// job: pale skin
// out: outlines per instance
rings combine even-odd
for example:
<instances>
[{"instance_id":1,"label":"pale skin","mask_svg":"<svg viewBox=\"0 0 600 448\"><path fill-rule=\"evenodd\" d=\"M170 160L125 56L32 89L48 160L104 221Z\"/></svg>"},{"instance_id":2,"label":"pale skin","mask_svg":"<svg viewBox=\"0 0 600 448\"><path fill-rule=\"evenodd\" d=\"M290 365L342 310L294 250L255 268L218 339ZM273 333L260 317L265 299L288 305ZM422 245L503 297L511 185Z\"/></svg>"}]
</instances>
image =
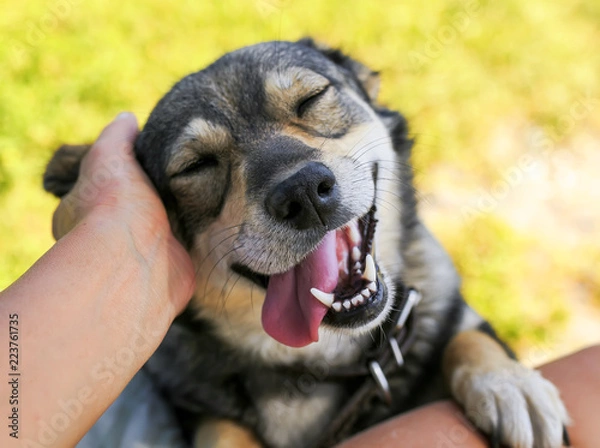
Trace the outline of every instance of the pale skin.
<instances>
[{"instance_id":1,"label":"pale skin","mask_svg":"<svg viewBox=\"0 0 600 448\"><path fill-rule=\"evenodd\" d=\"M53 218L53 232L58 242L12 285L0 294L0 333L8 343L9 327L18 327L19 439L11 438L5 424L0 427L0 446L21 446L26 441L34 442L30 446L73 447L113 401L159 345L173 319L186 305L194 289L194 268L188 255L172 234L160 199L133 156L132 145L138 130L135 118L127 113L107 126L83 161L79 179L72 192L62 200ZM455 405L445 402L432 405L378 426L343 446L436 446L435 435L442 431L462 437L457 428L468 428L467 436L457 446L482 446L482 439L471 428ZM544 374L556 383L576 425L569 429L575 446L588 446L594 438L593 416L600 400L600 352L599 348L578 354L575 360L561 360L544 368ZM9 416L13 411L8 399L15 390L3 378L0 382L0 415ZM0 373L9 378L10 367L7 350L0 358ZM61 430L42 431L51 425ZM439 429L437 433L431 431L432 424ZM587 369L572 368L585 364Z\"/></svg>"}]
</instances>

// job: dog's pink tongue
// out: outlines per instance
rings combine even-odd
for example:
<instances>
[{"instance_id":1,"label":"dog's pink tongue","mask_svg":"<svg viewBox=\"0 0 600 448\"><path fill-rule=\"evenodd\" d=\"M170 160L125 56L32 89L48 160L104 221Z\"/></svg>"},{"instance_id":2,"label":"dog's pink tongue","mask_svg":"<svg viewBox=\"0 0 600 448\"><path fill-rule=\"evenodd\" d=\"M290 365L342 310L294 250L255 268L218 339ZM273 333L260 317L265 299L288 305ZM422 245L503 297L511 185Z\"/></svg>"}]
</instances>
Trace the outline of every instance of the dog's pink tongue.
<instances>
[{"instance_id":1,"label":"dog's pink tongue","mask_svg":"<svg viewBox=\"0 0 600 448\"><path fill-rule=\"evenodd\" d=\"M313 287L329 293L335 289L338 281L338 263L336 255L336 231L330 231L324 238L316 250L308 255L306 259L286 272L281 274L272 275L269 280L266 296L262 310L262 321L264 329L269 335L281 343L293 347L302 347L318 340L318 328L327 312L328 308L316 299L310 291Z\"/></svg>"}]
</instances>

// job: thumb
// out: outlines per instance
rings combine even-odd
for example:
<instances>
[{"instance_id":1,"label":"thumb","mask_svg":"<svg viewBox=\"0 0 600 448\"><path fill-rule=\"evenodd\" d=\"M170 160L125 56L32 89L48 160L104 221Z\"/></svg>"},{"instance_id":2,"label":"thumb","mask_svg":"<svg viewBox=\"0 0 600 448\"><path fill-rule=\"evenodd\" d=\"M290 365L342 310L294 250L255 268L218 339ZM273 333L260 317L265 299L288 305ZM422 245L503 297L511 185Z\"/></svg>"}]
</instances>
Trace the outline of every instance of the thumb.
<instances>
[{"instance_id":1,"label":"thumb","mask_svg":"<svg viewBox=\"0 0 600 448\"><path fill-rule=\"evenodd\" d=\"M132 113L124 112L118 115L114 120L105 127L82 162L81 168L81 172L84 176L90 170L90 166L95 164L99 160L104 161L104 165L114 165L113 169L121 166L123 161L130 160L133 156L133 145L138 132L138 125L135 117ZM118 174L114 171L113 175Z\"/></svg>"},{"instance_id":2,"label":"thumb","mask_svg":"<svg viewBox=\"0 0 600 448\"><path fill-rule=\"evenodd\" d=\"M111 178L118 177L125 171L133 158L133 144L138 132L137 120L134 115L128 112L120 114L108 125L103 130L90 150L82 160L78 179L73 189L63 197L53 216L52 229L53 235L57 240L70 231L85 214L86 204L98 194L99 188L106 184Z\"/></svg>"},{"instance_id":3,"label":"thumb","mask_svg":"<svg viewBox=\"0 0 600 448\"><path fill-rule=\"evenodd\" d=\"M138 126L136 117L131 112L122 112L110 123L104 128L96 141L95 146L99 146L105 151L109 151L114 150L131 152L134 141L138 133Z\"/></svg>"}]
</instances>

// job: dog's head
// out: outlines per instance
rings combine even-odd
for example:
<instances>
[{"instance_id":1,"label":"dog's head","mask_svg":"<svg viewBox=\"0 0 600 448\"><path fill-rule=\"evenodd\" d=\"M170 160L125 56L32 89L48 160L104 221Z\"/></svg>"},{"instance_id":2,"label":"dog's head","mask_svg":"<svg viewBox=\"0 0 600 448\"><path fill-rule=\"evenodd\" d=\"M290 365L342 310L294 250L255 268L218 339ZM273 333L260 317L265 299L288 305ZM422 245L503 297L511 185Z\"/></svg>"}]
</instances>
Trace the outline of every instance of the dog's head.
<instances>
[{"instance_id":1,"label":"dog's head","mask_svg":"<svg viewBox=\"0 0 600 448\"><path fill-rule=\"evenodd\" d=\"M319 330L356 334L375 328L385 319L394 303L394 273L399 272L403 189L399 185L410 185L410 171L407 162L410 145L402 116L375 105L378 83L377 74L335 50L320 48L309 39L294 43L273 41L230 52L208 67L183 79L158 103L136 142L136 154L164 200L174 231L189 250L196 264L198 289L193 304L205 318L229 320L229 325L236 325L235 315L246 321L262 307L262 323L265 331L282 344L298 347L317 341ZM385 233L385 246L376 243Z\"/></svg>"}]
</instances>

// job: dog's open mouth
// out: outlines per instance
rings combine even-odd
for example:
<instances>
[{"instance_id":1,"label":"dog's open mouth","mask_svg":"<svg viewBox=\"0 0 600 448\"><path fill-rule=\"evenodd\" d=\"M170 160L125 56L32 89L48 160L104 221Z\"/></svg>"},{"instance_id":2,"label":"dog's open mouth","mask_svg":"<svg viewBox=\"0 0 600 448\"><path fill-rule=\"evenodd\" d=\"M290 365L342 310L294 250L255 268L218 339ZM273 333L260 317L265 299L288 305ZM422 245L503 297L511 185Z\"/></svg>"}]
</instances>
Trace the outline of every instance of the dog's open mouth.
<instances>
[{"instance_id":1,"label":"dog's open mouth","mask_svg":"<svg viewBox=\"0 0 600 448\"><path fill-rule=\"evenodd\" d=\"M354 327L369 322L380 314L384 304L382 299L385 295L385 284L380 278L380 273L374 257L374 239L377 221L375 217L376 207L372 206L371 210L361 218L336 231L336 253L338 264L338 282L333 292L328 294L314 288L310 292L325 305L330 306L330 310L325 316L323 322L331 326L342 327Z\"/></svg>"},{"instance_id":2,"label":"dog's open mouth","mask_svg":"<svg viewBox=\"0 0 600 448\"><path fill-rule=\"evenodd\" d=\"M254 272L241 265L232 266L233 270L260 285L265 287L267 291L262 311L263 326L266 332L281 343L295 347L305 346L318 340L318 328L323 323L333 327L357 327L368 323L380 314L384 306L385 287L373 256L375 230L377 222L374 205L367 214L350 222L344 227L327 233L317 248L298 264L286 272L268 277Z\"/></svg>"},{"instance_id":3,"label":"dog's open mouth","mask_svg":"<svg viewBox=\"0 0 600 448\"><path fill-rule=\"evenodd\" d=\"M338 283L333 292L327 293L316 288L310 289L313 296L330 308L332 313L350 312L374 300L377 290L377 268L373 256L373 241L376 223L375 214L375 206L362 218L351 222L344 227L336 231L336 256L338 263Z\"/></svg>"}]
</instances>

